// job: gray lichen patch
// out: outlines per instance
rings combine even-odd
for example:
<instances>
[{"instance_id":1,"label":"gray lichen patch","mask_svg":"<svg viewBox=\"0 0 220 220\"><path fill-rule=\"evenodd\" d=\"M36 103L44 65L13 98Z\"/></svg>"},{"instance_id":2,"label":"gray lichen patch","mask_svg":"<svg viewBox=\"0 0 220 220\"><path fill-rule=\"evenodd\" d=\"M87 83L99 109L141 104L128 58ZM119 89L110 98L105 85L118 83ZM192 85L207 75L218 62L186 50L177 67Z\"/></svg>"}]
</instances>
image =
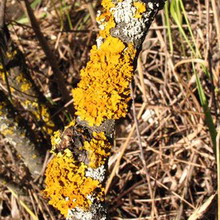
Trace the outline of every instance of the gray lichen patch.
<instances>
[{"instance_id":1,"label":"gray lichen patch","mask_svg":"<svg viewBox=\"0 0 220 220\"><path fill-rule=\"evenodd\" d=\"M135 48L139 47L142 42L143 38L149 27L152 21L157 13L159 9L160 5L157 1L143 1L129 0L125 0L127 1L118 2L115 7L111 9L111 10L113 14L116 25L116 27L111 29L111 35L120 39L124 42L127 43L132 43L137 47ZM136 14L138 10L135 5L134 3L138 3L136 2L144 3L146 8L146 10L142 13L140 17L136 16Z\"/></svg>"},{"instance_id":2,"label":"gray lichen patch","mask_svg":"<svg viewBox=\"0 0 220 220\"><path fill-rule=\"evenodd\" d=\"M105 220L107 219L106 214L106 209L99 203L93 203L89 211L85 211L79 208L76 208L68 211L68 215L66 219L67 220Z\"/></svg>"},{"instance_id":3,"label":"gray lichen patch","mask_svg":"<svg viewBox=\"0 0 220 220\"><path fill-rule=\"evenodd\" d=\"M105 178L106 169L105 169L104 165L101 166L95 169L91 168L88 168L86 172L86 176L89 177L93 178L94 179L100 181L98 182L103 182Z\"/></svg>"}]
</instances>

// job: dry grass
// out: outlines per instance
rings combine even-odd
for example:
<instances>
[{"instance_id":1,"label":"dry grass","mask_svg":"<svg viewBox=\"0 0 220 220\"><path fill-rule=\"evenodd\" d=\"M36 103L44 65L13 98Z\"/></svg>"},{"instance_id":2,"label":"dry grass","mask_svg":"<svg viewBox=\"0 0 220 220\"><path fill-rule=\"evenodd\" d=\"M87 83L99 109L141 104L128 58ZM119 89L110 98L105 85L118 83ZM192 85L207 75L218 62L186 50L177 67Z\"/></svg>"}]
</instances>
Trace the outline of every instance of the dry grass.
<instances>
[{"instance_id":1,"label":"dry grass","mask_svg":"<svg viewBox=\"0 0 220 220\"><path fill-rule=\"evenodd\" d=\"M220 5L218 0L202 1L190 1L184 0L184 4L197 46L201 53L201 58L195 60L187 43L181 35L173 19L170 19L173 51L169 44L168 29L165 23L164 11L161 11L151 28L143 45L143 49L139 57L137 70L134 77L133 92L133 100L128 116L117 123L115 143L109 163L109 177L106 188L111 219L214 219L217 211L216 193L217 189L217 176L215 156L213 152L213 146L208 129L205 123L205 115L201 106L197 89L195 71L199 76L206 95L215 125L219 124L219 108L218 104L220 100L219 92L220 56L220 34L219 19ZM34 8L43 32L55 53L69 89L76 86L79 79L79 71L89 59L89 50L94 43L97 29L94 19L94 13L100 6L99 2L90 4L79 0L55 0L51 1L45 0ZM25 177L25 170L22 170L22 164L17 162L17 156L5 143L2 138L0 154L1 173L12 179L26 193L17 199L7 187L0 187L0 219L32 219L25 208L19 201L23 201L39 219L63 219L58 213L46 204L40 193L42 186L42 177L35 182L30 182ZM26 56L34 78L38 85L46 95L52 87L51 101L57 104L57 109L65 123L68 119L62 110L63 104L59 102L60 95L57 91L56 86L51 78L51 70L28 22L21 25L17 23L24 14L22 4L11 0L8 4L8 19L12 36ZM200 63L212 70L213 80L206 76ZM17 14L11 13L16 6ZM183 22L183 29L187 30L185 22ZM192 59L194 59L194 67L192 63ZM49 160L47 155L45 162Z\"/></svg>"}]
</instances>

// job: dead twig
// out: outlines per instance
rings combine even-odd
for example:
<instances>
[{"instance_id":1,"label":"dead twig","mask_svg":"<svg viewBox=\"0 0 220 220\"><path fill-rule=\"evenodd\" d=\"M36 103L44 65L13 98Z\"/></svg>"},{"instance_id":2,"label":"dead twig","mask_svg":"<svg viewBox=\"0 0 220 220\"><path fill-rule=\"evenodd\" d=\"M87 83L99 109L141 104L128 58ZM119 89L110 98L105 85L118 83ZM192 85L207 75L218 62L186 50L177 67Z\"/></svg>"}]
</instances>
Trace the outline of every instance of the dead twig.
<instances>
[{"instance_id":1,"label":"dead twig","mask_svg":"<svg viewBox=\"0 0 220 220\"><path fill-rule=\"evenodd\" d=\"M64 79L62 75L63 75L59 69L58 65L56 60L57 60L54 54L51 50L42 32L35 16L31 7L30 8L30 3L26 0L24 0L28 16L30 20L32 27L41 46L53 71L55 78L57 84L62 95L62 97L66 104L68 102L72 99L66 86L65 83ZM74 114L74 110L72 105L69 105L68 108L69 112L73 115Z\"/></svg>"}]
</instances>

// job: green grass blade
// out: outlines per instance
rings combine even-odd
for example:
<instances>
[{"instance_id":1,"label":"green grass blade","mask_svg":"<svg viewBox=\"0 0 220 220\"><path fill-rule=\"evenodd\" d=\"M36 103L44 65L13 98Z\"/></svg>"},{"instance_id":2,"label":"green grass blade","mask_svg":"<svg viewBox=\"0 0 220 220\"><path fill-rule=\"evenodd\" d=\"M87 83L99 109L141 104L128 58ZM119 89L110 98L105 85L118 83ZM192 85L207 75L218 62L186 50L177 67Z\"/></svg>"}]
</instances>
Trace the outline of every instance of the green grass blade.
<instances>
[{"instance_id":1,"label":"green grass blade","mask_svg":"<svg viewBox=\"0 0 220 220\"><path fill-rule=\"evenodd\" d=\"M170 53L173 54L174 48L173 49L173 44L171 32L171 28L169 14L169 3L168 0L165 4L165 23L167 27L167 34L169 42Z\"/></svg>"},{"instance_id":2,"label":"green grass blade","mask_svg":"<svg viewBox=\"0 0 220 220\"><path fill-rule=\"evenodd\" d=\"M208 127L212 141L214 148L215 154L216 152L216 139L217 133L212 117L210 110L208 106L208 102L205 95L201 82L197 74L198 73L194 73L196 74L196 82L198 91L201 104L202 105L205 116L205 120L206 124Z\"/></svg>"},{"instance_id":3,"label":"green grass blade","mask_svg":"<svg viewBox=\"0 0 220 220\"><path fill-rule=\"evenodd\" d=\"M188 19L187 14L185 10L185 8L183 4L182 0L180 0L180 7L182 11L183 15L187 25L187 27L190 33L190 35L192 39L194 46L196 49L195 54L196 52L196 56L200 58L202 57L196 42L194 35L192 31L191 26Z\"/></svg>"}]
</instances>

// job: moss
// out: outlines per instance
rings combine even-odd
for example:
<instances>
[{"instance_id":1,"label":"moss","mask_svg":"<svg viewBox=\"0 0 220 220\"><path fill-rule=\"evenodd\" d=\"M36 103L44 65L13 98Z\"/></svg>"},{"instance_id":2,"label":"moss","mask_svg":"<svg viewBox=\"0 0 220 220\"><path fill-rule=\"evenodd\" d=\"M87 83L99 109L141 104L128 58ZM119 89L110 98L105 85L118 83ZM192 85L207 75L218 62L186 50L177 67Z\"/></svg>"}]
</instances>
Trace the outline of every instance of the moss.
<instances>
[{"instance_id":1,"label":"moss","mask_svg":"<svg viewBox=\"0 0 220 220\"><path fill-rule=\"evenodd\" d=\"M89 198L94 196L101 199L103 196L103 190L99 191L100 192L96 191L97 188L101 188L99 180L95 180L90 177L86 177L85 174L87 167L86 165L82 163L78 164L74 159L72 153L66 149L64 153L60 153L53 158L49 163L46 170L46 177L45 181L46 187L44 191L45 197L50 198L49 203L59 210L66 217L69 209L79 208L84 210L88 210L92 203L92 202Z\"/></svg>"}]
</instances>

